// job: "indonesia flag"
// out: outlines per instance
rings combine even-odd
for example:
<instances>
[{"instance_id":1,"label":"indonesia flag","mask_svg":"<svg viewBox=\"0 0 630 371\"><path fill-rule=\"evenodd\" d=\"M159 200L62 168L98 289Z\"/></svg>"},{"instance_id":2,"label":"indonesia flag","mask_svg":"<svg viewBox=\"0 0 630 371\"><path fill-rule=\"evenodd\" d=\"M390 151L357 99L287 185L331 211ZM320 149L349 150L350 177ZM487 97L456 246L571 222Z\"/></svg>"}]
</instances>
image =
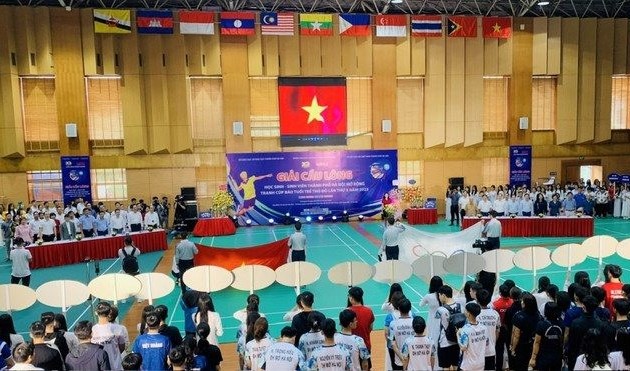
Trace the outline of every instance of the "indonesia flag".
<instances>
[{"instance_id":1,"label":"indonesia flag","mask_svg":"<svg viewBox=\"0 0 630 371\"><path fill-rule=\"evenodd\" d=\"M411 35L418 37L438 37L442 36L442 16L431 16L413 15L411 18Z\"/></svg>"},{"instance_id":2,"label":"indonesia flag","mask_svg":"<svg viewBox=\"0 0 630 371\"><path fill-rule=\"evenodd\" d=\"M406 15L377 15L375 20L376 26L376 37L406 37L407 21Z\"/></svg>"},{"instance_id":3,"label":"indonesia flag","mask_svg":"<svg viewBox=\"0 0 630 371\"><path fill-rule=\"evenodd\" d=\"M215 33L214 28L214 12L196 11L179 11L180 27L180 34L206 34L211 35Z\"/></svg>"}]
</instances>

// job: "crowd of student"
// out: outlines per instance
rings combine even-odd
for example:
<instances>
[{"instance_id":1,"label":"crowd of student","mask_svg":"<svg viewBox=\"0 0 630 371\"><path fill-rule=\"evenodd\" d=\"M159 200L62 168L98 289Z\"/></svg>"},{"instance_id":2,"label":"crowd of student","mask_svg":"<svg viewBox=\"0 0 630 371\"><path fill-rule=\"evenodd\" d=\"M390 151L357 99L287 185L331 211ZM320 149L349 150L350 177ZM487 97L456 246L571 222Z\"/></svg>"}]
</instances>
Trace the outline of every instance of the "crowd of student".
<instances>
[{"instance_id":1,"label":"crowd of student","mask_svg":"<svg viewBox=\"0 0 630 371\"><path fill-rule=\"evenodd\" d=\"M580 183L568 183L563 188L560 184L552 185L535 185L530 189L525 186L517 187L503 185L478 188L476 185L463 187L449 187L446 192L446 219L459 224L460 217L481 215L487 217L492 209L500 216L572 216L579 212L589 216L605 217L609 215L626 219L630 218L630 188L624 184L619 185L588 181Z\"/></svg>"},{"instance_id":2,"label":"crowd of student","mask_svg":"<svg viewBox=\"0 0 630 371\"><path fill-rule=\"evenodd\" d=\"M559 370L566 366L570 370L630 370L630 333L628 317L630 310L630 285L621 283L622 269L615 265L606 265L603 271L605 282L592 286L587 272L577 272L572 283L562 291L545 276L539 278L539 289L533 293L525 292L509 280L500 285L496 297L492 296L494 282L483 277L467 282L458 295L437 276L431 279L428 292L419 303L430 310L425 318L412 312L412 305L399 284L393 284L383 306L386 349L374 350L369 339L375 320L373 311L363 304L364 291L359 287L349 288L346 307L333 319L314 309L315 296L307 290L297 296L295 306L284 316L287 326L282 329L277 340L269 332L269 323L259 309L260 299L254 293L247 298L247 307L233 314L241 322L236 335L240 370L371 370L371 353L384 351L387 370L430 370L436 368L452 370ZM118 309L107 302L98 302L95 312L98 319L95 324L82 320L69 333L64 316L48 312L30 326L30 343L17 335L10 314L0 315L0 366L18 370L56 369L123 370L219 370L222 357L217 341L224 331L210 294L189 290L182 295L181 305L184 312L184 337L178 327L166 325L169 309L162 305L145 307L138 327L139 335L131 345L126 327L117 323Z\"/></svg>"}]
</instances>

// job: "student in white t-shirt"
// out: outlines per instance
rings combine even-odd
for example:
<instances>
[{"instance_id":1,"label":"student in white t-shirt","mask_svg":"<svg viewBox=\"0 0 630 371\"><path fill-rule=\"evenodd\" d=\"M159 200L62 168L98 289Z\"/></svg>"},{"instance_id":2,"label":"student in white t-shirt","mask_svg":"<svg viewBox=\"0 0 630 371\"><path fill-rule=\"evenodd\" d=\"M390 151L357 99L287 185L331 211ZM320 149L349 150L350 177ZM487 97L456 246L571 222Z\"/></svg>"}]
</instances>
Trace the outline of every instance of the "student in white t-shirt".
<instances>
[{"instance_id":1,"label":"student in white t-shirt","mask_svg":"<svg viewBox=\"0 0 630 371\"><path fill-rule=\"evenodd\" d=\"M349 352L351 359L351 370L354 371L368 370L368 360L370 357L370 353L364 341L361 337L352 334L352 331L356 329L358 322L356 313L348 309L345 309L339 313L339 321L342 329L340 333L335 333L334 338L335 344L341 348Z\"/></svg>"},{"instance_id":2,"label":"student in white t-shirt","mask_svg":"<svg viewBox=\"0 0 630 371\"><path fill-rule=\"evenodd\" d=\"M595 328L589 328L585 334L582 341L582 350L585 352L577 357L574 368L575 371L592 370L613 370L611 362L609 356L605 339L603 339L601 331Z\"/></svg>"},{"instance_id":3,"label":"student in white t-shirt","mask_svg":"<svg viewBox=\"0 0 630 371\"><path fill-rule=\"evenodd\" d=\"M261 365L261 369L274 371L279 370L303 370L305 359L302 353L294 345L295 339L297 332L294 327L286 326L281 331L281 338L276 342L269 346L263 358L264 363Z\"/></svg>"},{"instance_id":4,"label":"student in white t-shirt","mask_svg":"<svg viewBox=\"0 0 630 371\"><path fill-rule=\"evenodd\" d=\"M490 293L486 289L482 289L476 292L476 299L481 308L481 313L476 317L480 325L485 326L487 339L485 354L485 363L484 370L495 370L496 342L501 324L499 313L495 310L487 307L490 303L491 297Z\"/></svg>"},{"instance_id":5,"label":"student in white t-shirt","mask_svg":"<svg viewBox=\"0 0 630 371\"><path fill-rule=\"evenodd\" d=\"M322 328L325 337L325 341L323 346L315 350L312 355L307 361L306 369L310 371L351 371L351 361L350 354L339 346L335 344L334 336L336 332L336 325L334 320L329 318L324 321Z\"/></svg>"},{"instance_id":6,"label":"student in white t-shirt","mask_svg":"<svg viewBox=\"0 0 630 371\"><path fill-rule=\"evenodd\" d=\"M264 362L264 357L267 350L273 343L273 339L271 339L266 336L268 331L268 322L266 318L261 317L256 320L254 327L254 338L245 344L245 367L249 370L262 370L261 366Z\"/></svg>"},{"instance_id":7,"label":"student in white t-shirt","mask_svg":"<svg viewBox=\"0 0 630 371\"><path fill-rule=\"evenodd\" d=\"M324 315L319 312L313 311L315 312L310 313L307 319L310 328L309 332L306 333L301 336L298 343L298 348L304 355L305 359L309 359L311 356L313 351L322 346L324 342L324 336L321 331L321 327L325 319Z\"/></svg>"},{"instance_id":8,"label":"student in white t-shirt","mask_svg":"<svg viewBox=\"0 0 630 371\"><path fill-rule=\"evenodd\" d=\"M477 317L481 311L481 307L476 302L470 302L465 307L465 312L467 322L457 333L458 344L462 353L460 369L464 371L471 370L483 370L485 362L485 354L487 338L486 333L486 328L477 322Z\"/></svg>"},{"instance_id":9,"label":"student in white t-shirt","mask_svg":"<svg viewBox=\"0 0 630 371\"><path fill-rule=\"evenodd\" d=\"M14 249L10 253L9 257L12 262L11 279L11 284L17 284L21 281L24 286L29 286L31 277L30 264L32 260L32 256L29 250L25 249L24 244L24 240L20 237L14 238Z\"/></svg>"},{"instance_id":10,"label":"student in white t-shirt","mask_svg":"<svg viewBox=\"0 0 630 371\"><path fill-rule=\"evenodd\" d=\"M410 316L411 306L411 302L406 298L402 298L398 303L398 308L400 312L400 317L392 321L389 326L389 336L392 343L392 348L396 356L394 360L394 364L392 366L393 370L403 370L404 355L400 351L407 338L414 336L415 333L412 324L412 317Z\"/></svg>"},{"instance_id":11,"label":"student in white t-shirt","mask_svg":"<svg viewBox=\"0 0 630 371\"><path fill-rule=\"evenodd\" d=\"M408 371L416 371L433 370L435 363L435 355L436 351L435 347L435 343L430 337L426 336L426 321L420 316L418 316L413 318L412 324L414 332L414 336L407 338L402 347L401 352L404 357L404 369Z\"/></svg>"}]
</instances>

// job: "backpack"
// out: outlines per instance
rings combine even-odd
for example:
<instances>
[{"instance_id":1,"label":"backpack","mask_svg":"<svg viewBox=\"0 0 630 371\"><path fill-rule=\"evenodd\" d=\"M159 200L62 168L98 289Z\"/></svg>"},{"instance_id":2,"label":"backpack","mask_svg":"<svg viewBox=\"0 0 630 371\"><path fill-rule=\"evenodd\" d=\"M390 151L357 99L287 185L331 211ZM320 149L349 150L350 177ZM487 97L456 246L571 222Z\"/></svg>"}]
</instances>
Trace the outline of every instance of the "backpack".
<instances>
[{"instance_id":1,"label":"backpack","mask_svg":"<svg viewBox=\"0 0 630 371\"><path fill-rule=\"evenodd\" d=\"M461 313L461 305L458 303L453 307L446 305L442 306L449 312L448 326L444 329L446 339L451 342L457 342L457 330L462 327L463 327L466 322L465 314Z\"/></svg>"},{"instance_id":2,"label":"backpack","mask_svg":"<svg viewBox=\"0 0 630 371\"><path fill-rule=\"evenodd\" d=\"M122 261L122 268L125 273L130 274L136 274L139 270L139 266L138 261L135 255L136 250L135 246L129 255L123 246L122 251L124 257Z\"/></svg>"},{"instance_id":3,"label":"backpack","mask_svg":"<svg viewBox=\"0 0 630 371\"><path fill-rule=\"evenodd\" d=\"M543 337L545 341L545 349L547 349L551 352L555 351L562 352L563 345L564 339L564 333L562 328L558 325L554 325L547 321L550 325L545 331Z\"/></svg>"}]
</instances>

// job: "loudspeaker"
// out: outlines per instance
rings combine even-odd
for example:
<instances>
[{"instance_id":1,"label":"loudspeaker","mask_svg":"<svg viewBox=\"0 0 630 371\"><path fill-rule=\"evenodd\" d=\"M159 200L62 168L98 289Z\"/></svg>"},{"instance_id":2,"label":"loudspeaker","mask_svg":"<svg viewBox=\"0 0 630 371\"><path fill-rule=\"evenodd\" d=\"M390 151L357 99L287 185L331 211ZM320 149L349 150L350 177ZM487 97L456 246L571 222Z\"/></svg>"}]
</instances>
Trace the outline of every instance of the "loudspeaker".
<instances>
[{"instance_id":1,"label":"loudspeaker","mask_svg":"<svg viewBox=\"0 0 630 371\"><path fill-rule=\"evenodd\" d=\"M390 133L392 129L392 121L390 120L382 120L382 132L385 133Z\"/></svg>"},{"instance_id":2,"label":"loudspeaker","mask_svg":"<svg viewBox=\"0 0 630 371\"><path fill-rule=\"evenodd\" d=\"M528 129L528 117L520 117L519 120L519 129L524 130Z\"/></svg>"},{"instance_id":3,"label":"loudspeaker","mask_svg":"<svg viewBox=\"0 0 630 371\"><path fill-rule=\"evenodd\" d=\"M78 136L77 129L77 124L75 123L67 123L65 126L66 133L66 137L69 138L75 138Z\"/></svg>"},{"instance_id":4,"label":"loudspeaker","mask_svg":"<svg viewBox=\"0 0 630 371\"><path fill-rule=\"evenodd\" d=\"M186 204L186 216L185 214L186 219L198 218L197 217L198 209L196 201L188 201L184 204Z\"/></svg>"},{"instance_id":5,"label":"loudspeaker","mask_svg":"<svg viewBox=\"0 0 630 371\"><path fill-rule=\"evenodd\" d=\"M237 135L242 136L244 132L243 126L243 122L238 121L234 121L233 124L233 135Z\"/></svg>"},{"instance_id":6,"label":"loudspeaker","mask_svg":"<svg viewBox=\"0 0 630 371\"><path fill-rule=\"evenodd\" d=\"M180 189L180 193L182 197L185 201L192 201L196 199L196 188L194 187L181 187Z\"/></svg>"},{"instance_id":7,"label":"loudspeaker","mask_svg":"<svg viewBox=\"0 0 630 371\"><path fill-rule=\"evenodd\" d=\"M449 183L453 189L454 188L460 187L460 189L463 189L464 185L464 178L462 177L453 177L449 178Z\"/></svg>"}]
</instances>

